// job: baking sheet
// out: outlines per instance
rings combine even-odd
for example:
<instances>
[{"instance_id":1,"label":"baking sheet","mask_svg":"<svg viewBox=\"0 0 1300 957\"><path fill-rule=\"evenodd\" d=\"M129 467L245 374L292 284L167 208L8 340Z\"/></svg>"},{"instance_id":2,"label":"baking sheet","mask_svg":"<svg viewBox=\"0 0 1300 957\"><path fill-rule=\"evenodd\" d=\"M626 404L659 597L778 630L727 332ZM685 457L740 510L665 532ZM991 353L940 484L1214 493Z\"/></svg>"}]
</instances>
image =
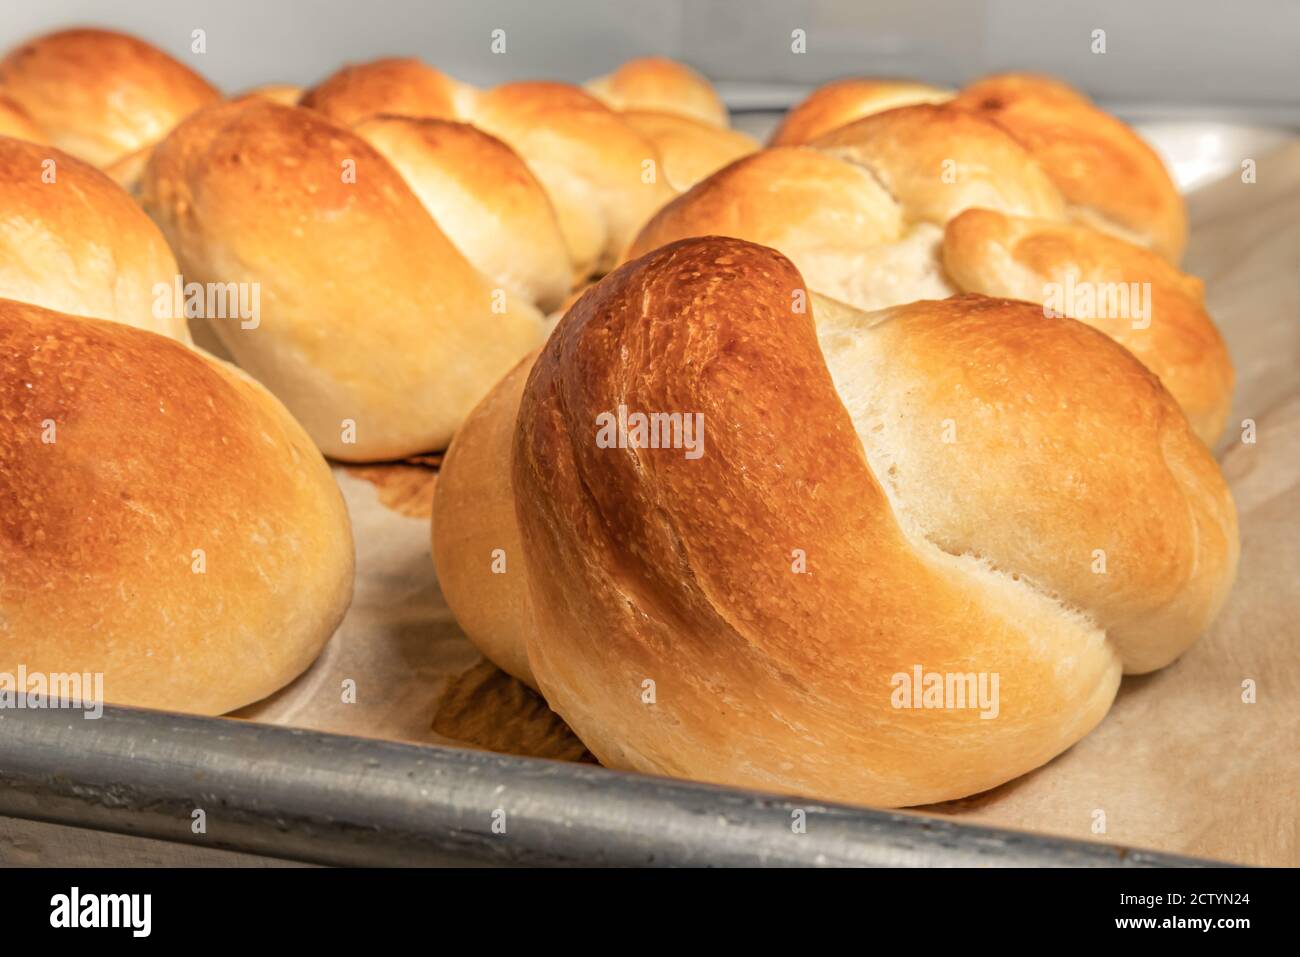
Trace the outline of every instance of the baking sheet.
<instances>
[{"instance_id":1,"label":"baking sheet","mask_svg":"<svg viewBox=\"0 0 1300 957\"><path fill-rule=\"evenodd\" d=\"M923 810L975 822L1253 864L1300 866L1300 589L1295 582L1300 525L1300 140L1256 158L1257 182L1246 184L1235 174L1189 196L1193 236L1183 268L1206 280L1208 304L1228 343L1239 376L1232 423L1254 420L1257 441L1245 445L1235 424L1217 450L1239 509L1242 545L1239 579L1215 627L1174 665L1152 675L1125 679L1112 711L1097 730L1048 765L989 792ZM437 743L567 760L593 760L582 745L538 695L486 663L460 632L438 591L431 558L429 520L437 457L410 463L334 468L352 516L359 553L355 601L340 630L311 669L282 692L236 714L249 720L411 742ZM1254 682L1255 703L1243 701L1243 682Z\"/></svg>"}]
</instances>

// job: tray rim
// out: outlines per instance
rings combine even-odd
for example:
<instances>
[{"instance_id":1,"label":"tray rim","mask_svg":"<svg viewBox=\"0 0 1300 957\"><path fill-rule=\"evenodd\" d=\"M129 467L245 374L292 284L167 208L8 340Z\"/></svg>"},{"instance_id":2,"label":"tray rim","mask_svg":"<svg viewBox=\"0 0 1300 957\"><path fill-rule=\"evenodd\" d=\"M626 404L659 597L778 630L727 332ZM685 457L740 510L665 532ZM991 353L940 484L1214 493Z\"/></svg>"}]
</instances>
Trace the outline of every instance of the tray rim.
<instances>
[{"instance_id":1,"label":"tray rim","mask_svg":"<svg viewBox=\"0 0 1300 957\"><path fill-rule=\"evenodd\" d=\"M78 711L0 710L0 815L310 863L349 866L1011 866L1140 867L1233 865L1150 850L998 828L912 811L869 809L610 770L597 766L343 735L247 721L107 706L99 720L85 720ZM206 833L191 830L195 806L206 811ZM805 832L797 835L790 825L799 809L805 813ZM504 811L505 834L493 833L494 811Z\"/></svg>"}]
</instances>

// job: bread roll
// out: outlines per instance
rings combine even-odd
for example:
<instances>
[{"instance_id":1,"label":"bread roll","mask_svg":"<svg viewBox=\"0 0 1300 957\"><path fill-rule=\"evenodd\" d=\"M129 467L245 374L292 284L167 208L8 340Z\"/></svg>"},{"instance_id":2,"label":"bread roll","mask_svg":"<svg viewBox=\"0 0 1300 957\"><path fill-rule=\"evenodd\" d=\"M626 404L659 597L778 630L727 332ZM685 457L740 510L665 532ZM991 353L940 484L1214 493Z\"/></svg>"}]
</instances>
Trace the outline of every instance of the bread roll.
<instances>
[{"instance_id":1,"label":"bread roll","mask_svg":"<svg viewBox=\"0 0 1300 957\"><path fill-rule=\"evenodd\" d=\"M657 170L658 157L653 144L588 93L569 84L541 82L510 83L485 92L476 91L415 60L382 60L345 68L304 94L300 104L351 126L376 115L455 120L469 123L498 138L519 154L542 186L555 210L571 259L571 272L580 278L611 269L640 226L675 193Z\"/></svg>"},{"instance_id":2,"label":"bread roll","mask_svg":"<svg viewBox=\"0 0 1300 957\"><path fill-rule=\"evenodd\" d=\"M155 144L151 144L127 155L105 167L105 172L129 193L137 198L140 194L141 182ZM296 86L281 84L272 84L252 89L231 99L260 98L290 106L295 105L302 93L302 89Z\"/></svg>"},{"instance_id":3,"label":"bread roll","mask_svg":"<svg viewBox=\"0 0 1300 957\"><path fill-rule=\"evenodd\" d=\"M188 280L204 283L245 283L260 292L261 315L256 325L219 319L210 323L239 363L285 402L325 454L348 461L388 460L443 447L471 408L517 361L542 341L542 314L477 271L451 243L396 169L364 139L311 111L251 98L214 106L187 119L154 152L142 187L142 201L168 238Z\"/></svg>"},{"instance_id":4,"label":"bread roll","mask_svg":"<svg viewBox=\"0 0 1300 957\"><path fill-rule=\"evenodd\" d=\"M439 586L455 617L482 653L502 670L536 688L528 660L524 636L530 629L524 556L514 506L510 462L519 402L536 354L521 361L473 410L443 458L435 487L432 546Z\"/></svg>"},{"instance_id":5,"label":"bread roll","mask_svg":"<svg viewBox=\"0 0 1300 957\"><path fill-rule=\"evenodd\" d=\"M472 110L471 104L476 92L472 86L462 84L414 58L385 58L371 62L347 65L301 95L298 105L320 112L340 125L351 126L366 118L382 114L416 117L455 119Z\"/></svg>"},{"instance_id":6,"label":"bread roll","mask_svg":"<svg viewBox=\"0 0 1300 957\"><path fill-rule=\"evenodd\" d=\"M6 228L0 229L0 297L28 302L76 315L111 320L190 342L185 320L171 293L180 270L161 233L128 194L98 170L52 147L0 136L0 216Z\"/></svg>"},{"instance_id":7,"label":"bread roll","mask_svg":"<svg viewBox=\"0 0 1300 957\"><path fill-rule=\"evenodd\" d=\"M11 97L0 91L0 136L16 138L43 144L47 139L44 133L26 111Z\"/></svg>"},{"instance_id":8,"label":"bread roll","mask_svg":"<svg viewBox=\"0 0 1300 957\"><path fill-rule=\"evenodd\" d=\"M1073 220L1150 248L1177 264L1186 244L1188 224L1185 206L1158 155L1123 122L1095 107L1090 100L1064 84L1047 77L1017 74L986 77L961 91L951 104L956 109L970 110L997 123L1025 147L1046 170L1066 198Z\"/></svg>"},{"instance_id":9,"label":"bread roll","mask_svg":"<svg viewBox=\"0 0 1300 957\"><path fill-rule=\"evenodd\" d=\"M772 145L803 145L866 116L913 103L943 103L950 109L973 113L997 124L1034 158L1062 194L1072 220L1152 249L1176 264L1186 243L1187 221L1185 206L1158 156L1125 123L1097 108L1088 98L1053 78L1024 74L1003 74L982 78L956 94L908 83L863 79L844 80L822 86L789 112L771 139Z\"/></svg>"},{"instance_id":10,"label":"bread roll","mask_svg":"<svg viewBox=\"0 0 1300 957\"><path fill-rule=\"evenodd\" d=\"M953 99L953 91L913 82L863 78L852 78L832 82L820 87L785 114L768 142L773 146L793 146L804 145L837 128L869 115L904 106L919 104L937 104Z\"/></svg>"},{"instance_id":11,"label":"bread roll","mask_svg":"<svg viewBox=\"0 0 1300 957\"><path fill-rule=\"evenodd\" d=\"M803 148L777 147L746 157L708 177L653 216L629 248L626 259L640 256L659 246L690 236L727 235L775 247L790 257L814 290L867 311L966 291L1018 297L1052 308L1061 291L1078 289L1102 311L1092 314L1067 304L1058 310L1104 330L1132 349L1165 382L1207 444L1219 437L1231 404L1234 371L1222 339L1204 309L1199 284L1142 247L1073 223L1072 208L1035 156L1001 126L973 112L923 104L876 113L831 131ZM961 233L949 243L944 237L955 228Z\"/></svg>"},{"instance_id":12,"label":"bread roll","mask_svg":"<svg viewBox=\"0 0 1300 957\"><path fill-rule=\"evenodd\" d=\"M1231 404L1235 376L1225 343L1205 309L1203 285L1199 279L1182 274L1159 255L1085 227L1006 216L990 210L971 209L950 221L943 238L944 269L961 289L988 295L1044 302L1044 290L1056 286L1052 299L1046 303L1060 313L1080 320L1108 334L1159 375L1164 386L1182 407L1198 435L1210 443L1223 432ZM1117 310L1108 298L1130 304ZM1071 295L1071 287L1088 292Z\"/></svg>"},{"instance_id":13,"label":"bread roll","mask_svg":"<svg viewBox=\"0 0 1300 957\"><path fill-rule=\"evenodd\" d=\"M1085 735L1107 712L1123 672L1142 673L1170 663L1210 624L1232 584L1238 551L1235 509L1219 469L1159 381L1115 341L1071 319L1049 319L1034 305L973 295L868 313L809 296L796 269L775 250L713 236L671 244L620 268L583 296L549 339L525 384L513 433L511 501L479 499L455 511L440 502L434 534L453 542L460 526L514 511L529 597L517 623L532 675L549 703L607 766L858 803L903 806L953 799L985 790L1045 763ZM702 455L688 457L681 448L601 447L598 416L618 409L703 415ZM999 677L994 702L912 707L896 682L918 668L944 676Z\"/></svg>"},{"instance_id":14,"label":"bread roll","mask_svg":"<svg viewBox=\"0 0 1300 957\"><path fill-rule=\"evenodd\" d=\"M10 300L0 303L0 671L103 673L103 695L109 703L215 715L249 704L279 689L308 667L340 621L352 597L353 549L347 513L329 470L299 425L272 396L241 373L160 336L113 323L74 317Z\"/></svg>"},{"instance_id":15,"label":"bread roll","mask_svg":"<svg viewBox=\"0 0 1300 957\"><path fill-rule=\"evenodd\" d=\"M645 57L627 61L610 74L593 79L586 84L586 89L611 108L619 112L642 111L672 114L724 129L730 124L727 109L709 81L685 64L661 57Z\"/></svg>"},{"instance_id":16,"label":"bread roll","mask_svg":"<svg viewBox=\"0 0 1300 957\"><path fill-rule=\"evenodd\" d=\"M504 84L480 95L471 122L508 143L524 159L548 191L580 275L605 272L618 262L620 255L650 216L675 195L666 179L654 168L659 158L653 144L591 96L576 87L558 83L532 82Z\"/></svg>"},{"instance_id":17,"label":"bread roll","mask_svg":"<svg viewBox=\"0 0 1300 957\"><path fill-rule=\"evenodd\" d=\"M302 87L291 84L274 83L262 85L251 89L240 95L246 97L258 97L287 106L297 105L305 91Z\"/></svg>"},{"instance_id":18,"label":"bread roll","mask_svg":"<svg viewBox=\"0 0 1300 957\"><path fill-rule=\"evenodd\" d=\"M941 298L955 291L943 276L937 253L942 229L911 226L901 205L869 170L814 150L799 148L771 148L745 157L708 178L664 208L644 228L628 251L627 258L637 258L660 246L691 236L720 235L736 237L782 250L804 272L812 288L867 309L925 298Z\"/></svg>"},{"instance_id":19,"label":"bread roll","mask_svg":"<svg viewBox=\"0 0 1300 957\"><path fill-rule=\"evenodd\" d=\"M565 299L575 279L563 234L546 193L520 157L504 143L470 125L449 121L380 115L360 122L354 129L394 165L456 248L495 283L549 312Z\"/></svg>"},{"instance_id":20,"label":"bread roll","mask_svg":"<svg viewBox=\"0 0 1300 957\"><path fill-rule=\"evenodd\" d=\"M219 92L192 70L151 45L132 36L101 29L79 28L55 32L32 40L12 50L0 63L0 90L17 102L42 129L54 146L102 169L164 137L186 115L221 98Z\"/></svg>"},{"instance_id":21,"label":"bread roll","mask_svg":"<svg viewBox=\"0 0 1300 957\"><path fill-rule=\"evenodd\" d=\"M623 120L653 144L659 156L670 187L679 192L684 192L709 175L743 156L753 153L759 149L757 141L742 132L709 125L687 117L664 112L630 111L622 113Z\"/></svg>"}]
</instances>

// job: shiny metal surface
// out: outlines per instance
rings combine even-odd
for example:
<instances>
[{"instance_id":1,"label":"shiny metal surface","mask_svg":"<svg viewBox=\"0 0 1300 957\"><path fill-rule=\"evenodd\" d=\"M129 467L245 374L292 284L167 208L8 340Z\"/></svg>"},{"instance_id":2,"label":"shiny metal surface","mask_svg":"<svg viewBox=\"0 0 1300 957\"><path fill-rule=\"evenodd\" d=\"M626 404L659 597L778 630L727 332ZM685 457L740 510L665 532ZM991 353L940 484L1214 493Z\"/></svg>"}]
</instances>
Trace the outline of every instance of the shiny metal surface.
<instances>
[{"instance_id":1,"label":"shiny metal surface","mask_svg":"<svg viewBox=\"0 0 1300 957\"><path fill-rule=\"evenodd\" d=\"M344 865L616 865L682 866L957 865L1163 866L1208 863L1149 852L957 824L944 818L828 805L603 770L593 766L517 758L482 752L415 746L240 722L107 707L100 720L85 720L77 711L0 710L0 814L302 861ZM203 811L204 833L196 833L196 811Z\"/></svg>"}]
</instances>

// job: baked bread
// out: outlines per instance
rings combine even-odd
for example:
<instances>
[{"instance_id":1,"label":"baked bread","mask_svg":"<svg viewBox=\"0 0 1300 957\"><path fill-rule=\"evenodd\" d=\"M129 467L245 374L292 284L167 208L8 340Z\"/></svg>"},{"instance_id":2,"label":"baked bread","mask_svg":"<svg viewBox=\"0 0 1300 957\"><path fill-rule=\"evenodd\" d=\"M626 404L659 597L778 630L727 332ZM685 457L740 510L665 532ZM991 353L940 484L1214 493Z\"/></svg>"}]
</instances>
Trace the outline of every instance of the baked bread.
<instances>
[{"instance_id":1,"label":"baked bread","mask_svg":"<svg viewBox=\"0 0 1300 957\"><path fill-rule=\"evenodd\" d=\"M221 98L219 92L192 70L151 45L132 36L102 29L80 28L55 32L26 42L0 60L0 91L18 103L56 147L93 165L105 168L164 137L186 115Z\"/></svg>"},{"instance_id":2,"label":"baked bread","mask_svg":"<svg viewBox=\"0 0 1300 957\"><path fill-rule=\"evenodd\" d=\"M809 294L793 264L772 250L725 237L674 242L618 269L582 296L547 342L516 400L518 373L498 386L456 439L435 496L451 489L461 505L434 504L437 563L480 572L441 582L453 609L474 607L494 587L485 541L464 527L495 526L528 598L514 627L533 682L606 766L859 803L904 806L952 799L985 790L1045 763L1085 735L1107 712L1122 674L1147 672L1170 663L1210 624L1232 584L1238 551L1235 510L1217 466L1159 380L1110 338L1072 319L1049 319L1033 304L971 295L866 313ZM622 407L633 412L702 414L700 456L678 448L602 447L599 417ZM929 675L999 678L993 701L935 708L898 692L917 667ZM509 483L484 479L478 499L461 498L475 467L499 472L502 427L513 435ZM492 626L509 635L505 602ZM483 650L508 665L499 646Z\"/></svg>"},{"instance_id":3,"label":"baked bread","mask_svg":"<svg viewBox=\"0 0 1300 957\"><path fill-rule=\"evenodd\" d=\"M805 145L866 116L911 103L943 103L950 109L971 112L997 125L1033 157L1064 197L1070 219L1154 250L1176 264L1187 242L1186 206L1156 153L1126 124L1095 106L1087 97L1059 81L1044 76L1009 73L986 77L954 94L915 84L865 79L843 80L823 86L790 110L772 138L772 145Z\"/></svg>"},{"instance_id":4,"label":"baked bread","mask_svg":"<svg viewBox=\"0 0 1300 957\"><path fill-rule=\"evenodd\" d=\"M508 673L535 688L524 638L531 629L524 557L514 507L511 459L519 402L537 353L525 358L479 403L454 438L442 462L435 487L432 546L439 587L457 621L487 658Z\"/></svg>"},{"instance_id":5,"label":"baked bread","mask_svg":"<svg viewBox=\"0 0 1300 957\"><path fill-rule=\"evenodd\" d=\"M11 137L43 144L46 140L45 134L21 105L11 97L0 91L0 136Z\"/></svg>"},{"instance_id":6,"label":"baked bread","mask_svg":"<svg viewBox=\"0 0 1300 957\"><path fill-rule=\"evenodd\" d=\"M503 84L479 95L468 121L506 142L522 157L545 188L555 208L579 276L604 273L619 261L619 256L648 218L675 194L664 176L652 165L659 159L653 144L605 106L579 88L562 83L528 82Z\"/></svg>"},{"instance_id":7,"label":"baked bread","mask_svg":"<svg viewBox=\"0 0 1300 957\"><path fill-rule=\"evenodd\" d=\"M345 507L328 469L302 429L275 399L242 373L163 337L115 323L74 317L10 300L0 302L0 672L103 674L103 695L109 703L218 715L267 696L307 668L337 626L351 600L354 548Z\"/></svg>"},{"instance_id":8,"label":"baked bread","mask_svg":"<svg viewBox=\"0 0 1300 957\"><path fill-rule=\"evenodd\" d=\"M833 130L869 115L904 106L919 104L936 104L952 100L954 91L909 81L866 78L848 78L825 84L786 112L770 137L769 144L773 146L797 146L806 144Z\"/></svg>"},{"instance_id":9,"label":"baked bread","mask_svg":"<svg viewBox=\"0 0 1300 957\"><path fill-rule=\"evenodd\" d=\"M134 197L139 197L143 175L156 144L151 143L105 167L105 172ZM263 99L289 106L295 106L303 91L301 87L284 84L273 84L254 88L231 98L239 100L250 98Z\"/></svg>"},{"instance_id":10,"label":"baked bread","mask_svg":"<svg viewBox=\"0 0 1300 957\"><path fill-rule=\"evenodd\" d=\"M256 324L219 319L208 322L241 366L277 394L326 454L349 462L391 459L444 447L463 418L495 382L543 339L543 318L533 305L497 285L458 251L396 169L363 138L313 112L253 97L215 105L190 117L155 149L142 184L141 200L168 239L188 280L203 283L243 283L259 290L261 311Z\"/></svg>"},{"instance_id":11,"label":"baked bread","mask_svg":"<svg viewBox=\"0 0 1300 957\"><path fill-rule=\"evenodd\" d=\"M684 64L663 57L644 57L627 61L611 73L588 81L585 85L587 90L615 111L622 112L635 111L673 114L725 130L729 124L728 110L708 80Z\"/></svg>"},{"instance_id":12,"label":"baked bread","mask_svg":"<svg viewBox=\"0 0 1300 957\"><path fill-rule=\"evenodd\" d=\"M385 58L369 62L348 64L302 94L297 105L320 112L341 125L350 126L369 117L382 114L447 119L456 119L473 110L472 103L477 91L473 86L461 83L414 58Z\"/></svg>"},{"instance_id":13,"label":"baked bread","mask_svg":"<svg viewBox=\"0 0 1300 957\"><path fill-rule=\"evenodd\" d=\"M995 122L1029 151L1065 196L1072 220L1153 249L1171 262L1178 263L1187 242L1188 221L1185 205L1158 155L1122 121L1101 110L1082 94L1049 77L1020 74L1006 74L987 77L963 89L951 103L952 108L970 110Z\"/></svg>"},{"instance_id":14,"label":"baked bread","mask_svg":"<svg viewBox=\"0 0 1300 957\"><path fill-rule=\"evenodd\" d=\"M470 125L451 121L383 115L360 121L353 130L385 156L398 171L457 249L499 286L548 311L561 304L576 279L557 217L543 187L516 153L498 139Z\"/></svg>"},{"instance_id":15,"label":"baked bread","mask_svg":"<svg viewBox=\"0 0 1300 957\"><path fill-rule=\"evenodd\" d=\"M969 291L1020 297L1100 327L1137 353L1165 383L1205 441L1212 443L1221 433L1231 405L1233 372L1225 344L1203 306L1200 284L1144 248L1079 224L1050 172L1002 126L976 112L923 104L880 112L835 129L804 147L776 147L745 157L704 180L655 215L630 247L626 259L689 236L728 235L775 247L791 258L814 290L866 310ZM986 210L999 217L968 217L955 225L967 210Z\"/></svg>"},{"instance_id":16,"label":"baked bread","mask_svg":"<svg viewBox=\"0 0 1300 957\"><path fill-rule=\"evenodd\" d=\"M556 213L577 279L609 271L648 217L675 194L674 183L686 185L754 147L748 137L717 127L718 113L707 105L718 100L706 81L668 61L649 61L628 73L628 96L618 98L619 107L672 113L677 121L621 115L588 91L565 83L517 82L482 91L459 82L415 59L385 59L347 66L301 96L301 104L347 126L378 115L448 120L468 123L501 140L520 156L544 189ZM668 111L654 91L679 88L693 91Z\"/></svg>"},{"instance_id":17,"label":"baked bread","mask_svg":"<svg viewBox=\"0 0 1300 957\"><path fill-rule=\"evenodd\" d=\"M634 110L621 113L622 119L654 145L669 184L676 192L684 192L703 179L734 161L759 149L758 142L743 132L706 124L698 120L671 113Z\"/></svg>"},{"instance_id":18,"label":"baked bread","mask_svg":"<svg viewBox=\"0 0 1300 957\"><path fill-rule=\"evenodd\" d=\"M162 234L128 194L97 169L51 147L0 136L0 278L0 297L32 303L75 315L111 320L190 342L187 324L171 293L180 270Z\"/></svg>"},{"instance_id":19,"label":"baked bread","mask_svg":"<svg viewBox=\"0 0 1300 957\"><path fill-rule=\"evenodd\" d=\"M1043 302L1043 290L1061 285L1061 313L1078 317L1120 342L1160 378L1166 389L1179 401L1195 432L1210 444L1221 435L1230 410L1235 376L1223 339L1205 310L1203 282L1181 272L1155 253L1078 225L1007 216L989 209L970 209L951 220L944 233L942 251L944 271L962 291ZM1077 288L1103 291L1102 296L1141 297L1144 284L1150 292L1150 323L1114 313L1133 313L1134 309L1112 309L1101 302L1089 307L1078 294L1072 307L1065 295L1070 281Z\"/></svg>"},{"instance_id":20,"label":"baked bread","mask_svg":"<svg viewBox=\"0 0 1300 957\"><path fill-rule=\"evenodd\" d=\"M294 84L273 83L258 86L244 92L240 97L256 97L269 100L285 106L296 106L306 90Z\"/></svg>"}]
</instances>

